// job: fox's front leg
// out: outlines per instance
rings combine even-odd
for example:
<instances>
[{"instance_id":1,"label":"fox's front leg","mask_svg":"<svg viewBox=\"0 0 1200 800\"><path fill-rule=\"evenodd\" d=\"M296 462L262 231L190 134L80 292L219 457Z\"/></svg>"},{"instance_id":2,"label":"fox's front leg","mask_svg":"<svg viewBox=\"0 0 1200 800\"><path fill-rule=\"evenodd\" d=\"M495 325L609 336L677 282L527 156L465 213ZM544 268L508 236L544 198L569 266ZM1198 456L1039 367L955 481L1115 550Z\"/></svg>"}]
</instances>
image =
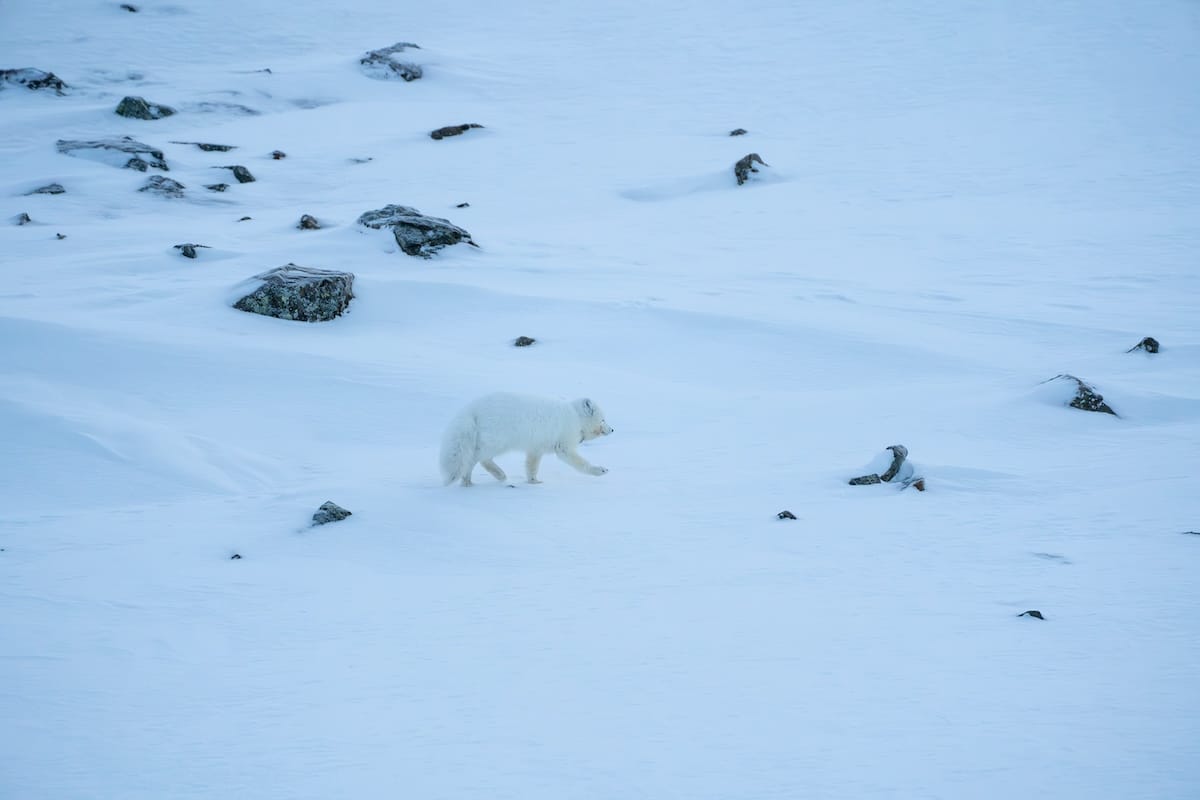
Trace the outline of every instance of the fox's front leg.
<instances>
[{"instance_id":1,"label":"fox's front leg","mask_svg":"<svg viewBox=\"0 0 1200 800\"><path fill-rule=\"evenodd\" d=\"M607 473L607 468L592 465L583 458L574 448L561 447L556 450L556 455L562 460L580 471L590 475L597 476L602 475Z\"/></svg>"},{"instance_id":2,"label":"fox's front leg","mask_svg":"<svg viewBox=\"0 0 1200 800\"><path fill-rule=\"evenodd\" d=\"M538 452L528 452L526 455L526 471L528 482L532 484L538 484L542 482L537 478L538 469L540 465L540 461L542 457L542 453Z\"/></svg>"}]
</instances>

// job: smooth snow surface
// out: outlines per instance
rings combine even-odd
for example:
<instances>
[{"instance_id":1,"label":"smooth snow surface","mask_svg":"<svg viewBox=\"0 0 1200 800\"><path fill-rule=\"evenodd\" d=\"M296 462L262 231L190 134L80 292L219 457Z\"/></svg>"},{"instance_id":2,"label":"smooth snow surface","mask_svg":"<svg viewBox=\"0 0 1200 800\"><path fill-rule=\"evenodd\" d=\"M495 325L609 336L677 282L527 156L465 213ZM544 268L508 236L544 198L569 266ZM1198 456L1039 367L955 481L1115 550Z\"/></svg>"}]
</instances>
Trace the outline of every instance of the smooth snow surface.
<instances>
[{"instance_id":1,"label":"smooth snow surface","mask_svg":"<svg viewBox=\"0 0 1200 800\"><path fill-rule=\"evenodd\" d=\"M1200 795L1200 534L1200 390L1200 105L1200 8L1191 0L1016 2L483 2L144 1L0 2L0 67L52 70L72 87L64 97L8 84L0 92L0 797L16 800L455 799L511 800L853 798L1190 800ZM611 472L592 478L548 457L538 487L520 483L522 456L501 456L512 488L477 468L474 488L442 487L436 463L440 433L458 407L492 390L596 399L617 431L580 451ZM287 263L354 272L356 297L339 320L304 325L232 309L244 280ZM408 205L466 228L475 240L418 260L355 219L387 204ZM55 151L56 140L128 136L162 149L184 199L138 193L148 175ZM408 41L421 81L373 81L357 65L364 52ZM890 444L904 444L928 491L846 483L888 464ZM1072 410L1062 372L1087 380L1121 417ZM179 109L162 121L125 120L112 112L126 94ZM738 188L731 165L752 151L769 164ZM326 499L354 512L342 523L306 527ZM467 122L485 126L436 142L429 131ZM1125 351L1149 334L1163 343L1159 355ZM237 184L230 165L245 165L257 181ZM173 141L236 145L224 154ZM302 213L321 220L319 231L297 230ZM55 181L65 195L25 195ZM190 261L174 245L208 244Z\"/></svg>"}]
</instances>

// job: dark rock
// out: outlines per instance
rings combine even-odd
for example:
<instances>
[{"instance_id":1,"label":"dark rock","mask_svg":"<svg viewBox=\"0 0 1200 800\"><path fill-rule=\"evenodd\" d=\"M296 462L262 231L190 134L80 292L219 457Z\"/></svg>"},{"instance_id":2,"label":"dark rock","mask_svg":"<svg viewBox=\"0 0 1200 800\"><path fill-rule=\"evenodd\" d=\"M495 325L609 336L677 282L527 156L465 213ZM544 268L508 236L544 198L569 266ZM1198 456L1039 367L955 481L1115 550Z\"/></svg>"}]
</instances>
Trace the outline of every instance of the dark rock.
<instances>
[{"instance_id":1,"label":"dark rock","mask_svg":"<svg viewBox=\"0 0 1200 800\"><path fill-rule=\"evenodd\" d=\"M259 287L236 302L234 307L244 311L290 320L313 322L332 320L342 314L353 297L353 273L308 268L291 264L254 276L261 283Z\"/></svg>"},{"instance_id":2,"label":"dark rock","mask_svg":"<svg viewBox=\"0 0 1200 800\"><path fill-rule=\"evenodd\" d=\"M1026 616L1042 620L1046 619L1040 611L1036 610L1029 610L1018 615L1020 617Z\"/></svg>"},{"instance_id":3,"label":"dark rock","mask_svg":"<svg viewBox=\"0 0 1200 800\"><path fill-rule=\"evenodd\" d=\"M472 124L453 125L440 128L431 132L430 137L435 140L439 140L448 137L460 135L473 128L483 128L482 125L471 123Z\"/></svg>"},{"instance_id":4,"label":"dark rock","mask_svg":"<svg viewBox=\"0 0 1200 800\"><path fill-rule=\"evenodd\" d=\"M1070 407L1091 412L1106 413L1115 416L1119 416L1113 409L1104 402L1104 398L1089 385L1077 377L1067 374L1061 374L1047 380L1060 380L1073 381L1076 385L1076 395L1067 403Z\"/></svg>"},{"instance_id":5,"label":"dark rock","mask_svg":"<svg viewBox=\"0 0 1200 800\"><path fill-rule=\"evenodd\" d=\"M230 185L225 183L218 183L216 184L206 185L205 188L211 191L218 192L223 192L227 190Z\"/></svg>"},{"instance_id":6,"label":"dark rock","mask_svg":"<svg viewBox=\"0 0 1200 800\"><path fill-rule=\"evenodd\" d=\"M150 103L141 97L133 96L126 96L117 106L115 113L124 117L145 120L154 120L170 116L176 113L174 109L165 105Z\"/></svg>"},{"instance_id":7,"label":"dark rock","mask_svg":"<svg viewBox=\"0 0 1200 800\"><path fill-rule=\"evenodd\" d=\"M757 153L750 153L737 161L734 166L734 171L738 186L744 184L749 178L749 173L759 171L752 165L756 163L768 166Z\"/></svg>"},{"instance_id":8,"label":"dark rock","mask_svg":"<svg viewBox=\"0 0 1200 800\"><path fill-rule=\"evenodd\" d=\"M358 224L375 229L391 228L397 243L406 254L429 259L438 249L464 241L477 247L467 231L454 225L447 220L423 215L414 208L397 205L388 205L381 209L365 212L358 220Z\"/></svg>"},{"instance_id":9,"label":"dark rock","mask_svg":"<svg viewBox=\"0 0 1200 800\"><path fill-rule=\"evenodd\" d=\"M733 130L728 134L731 136L740 136L745 135L749 132L744 129L738 128Z\"/></svg>"},{"instance_id":10,"label":"dark rock","mask_svg":"<svg viewBox=\"0 0 1200 800\"><path fill-rule=\"evenodd\" d=\"M270 154L273 160L281 160L286 158L286 153L278 150L275 150Z\"/></svg>"},{"instance_id":11,"label":"dark rock","mask_svg":"<svg viewBox=\"0 0 1200 800\"><path fill-rule=\"evenodd\" d=\"M150 192L164 197L173 198L179 198L183 197L184 185L172 179L159 175L149 177L146 182L138 191L141 192Z\"/></svg>"},{"instance_id":12,"label":"dark rock","mask_svg":"<svg viewBox=\"0 0 1200 800\"><path fill-rule=\"evenodd\" d=\"M470 207L470 206L469 202L465 202L458 204L454 207L459 208L465 208Z\"/></svg>"},{"instance_id":13,"label":"dark rock","mask_svg":"<svg viewBox=\"0 0 1200 800\"><path fill-rule=\"evenodd\" d=\"M196 142L172 141L173 144L183 144L194 145L204 152L226 152L237 148L235 146Z\"/></svg>"},{"instance_id":14,"label":"dark rock","mask_svg":"<svg viewBox=\"0 0 1200 800\"><path fill-rule=\"evenodd\" d=\"M238 222L244 221L248 221L252 220L252 217L248 216L244 216L240 218L239 218Z\"/></svg>"},{"instance_id":15,"label":"dark rock","mask_svg":"<svg viewBox=\"0 0 1200 800\"><path fill-rule=\"evenodd\" d=\"M1200 531L1184 531L1181 533L1188 535L1200 535Z\"/></svg>"},{"instance_id":16,"label":"dark rock","mask_svg":"<svg viewBox=\"0 0 1200 800\"><path fill-rule=\"evenodd\" d=\"M419 79L423 76L422 67L414 63L401 61L394 57L408 49L420 49L418 45L412 43L402 42L386 48L370 51L359 59L365 74L374 79L391 80L399 78L407 82Z\"/></svg>"},{"instance_id":17,"label":"dark rock","mask_svg":"<svg viewBox=\"0 0 1200 800\"><path fill-rule=\"evenodd\" d=\"M67 236L63 234L59 233L56 233L56 237L58 240L62 240L66 238L67 238Z\"/></svg>"},{"instance_id":18,"label":"dark rock","mask_svg":"<svg viewBox=\"0 0 1200 800\"><path fill-rule=\"evenodd\" d=\"M320 506L317 512L313 513L312 526L316 526L338 521L342 520L352 515L353 513L328 500Z\"/></svg>"},{"instance_id":19,"label":"dark rock","mask_svg":"<svg viewBox=\"0 0 1200 800\"><path fill-rule=\"evenodd\" d=\"M893 455L892 462L887 470L881 474L871 474L857 477L849 481L849 485L872 485L893 480L899 472L908 455L907 449L902 445L894 445L884 448L891 451ZM902 485L906 488L917 481L908 481ZM915 479L921 481L922 486L918 487L918 491L924 491L923 479Z\"/></svg>"},{"instance_id":20,"label":"dark rock","mask_svg":"<svg viewBox=\"0 0 1200 800\"><path fill-rule=\"evenodd\" d=\"M97 160L117 166L134 169L144 172L151 168L169 171L163 155L162 151L126 136L118 138L93 140L58 140L56 144L58 152L68 155Z\"/></svg>"},{"instance_id":21,"label":"dark rock","mask_svg":"<svg viewBox=\"0 0 1200 800\"><path fill-rule=\"evenodd\" d=\"M28 213L22 212L15 217L14 221L17 226L22 226L28 224L32 222L32 220Z\"/></svg>"},{"instance_id":22,"label":"dark rock","mask_svg":"<svg viewBox=\"0 0 1200 800\"><path fill-rule=\"evenodd\" d=\"M26 195L45 194L55 195L65 193L64 187L57 183L53 183L25 193Z\"/></svg>"},{"instance_id":23,"label":"dark rock","mask_svg":"<svg viewBox=\"0 0 1200 800\"><path fill-rule=\"evenodd\" d=\"M194 259L197 257L196 248L212 249L208 246L194 243L175 244L175 249L179 249L184 257Z\"/></svg>"},{"instance_id":24,"label":"dark rock","mask_svg":"<svg viewBox=\"0 0 1200 800\"><path fill-rule=\"evenodd\" d=\"M514 346L519 347L528 347L536 342L535 338L524 336L519 336L514 342Z\"/></svg>"},{"instance_id":25,"label":"dark rock","mask_svg":"<svg viewBox=\"0 0 1200 800\"><path fill-rule=\"evenodd\" d=\"M256 180L246 167L239 165L228 165L220 167L213 167L215 168L232 170L234 176L241 184L252 182Z\"/></svg>"},{"instance_id":26,"label":"dark rock","mask_svg":"<svg viewBox=\"0 0 1200 800\"><path fill-rule=\"evenodd\" d=\"M1159 352L1160 346L1159 342L1155 339L1151 337L1145 337L1143 340L1126 352L1132 352L1139 349L1151 354L1155 354Z\"/></svg>"},{"instance_id":27,"label":"dark rock","mask_svg":"<svg viewBox=\"0 0 1200 800\"><path fill-rule=\"evenodd\" d=\"M7 83L24 86L31 90L51 89L58 95L63 95L68 87L60 78L52 73L33 68L21 68L0 70L0 88Z\"/></svg>"},{"instance_id":28,"label":"dark rock","mask_svg":"<svg viewBox=\"0 0 1200 800\"><path fill-rule=\"evenodd\" d=\"M872 485L882 483L879 474L870 474L851 479L848 485Z\"/></svg>"},{"instance_id":29,"label":"dark rock","mask_svg":"<svg viewBox=\"0 0 1200 800\"><path fill-rule=\"evenodd\" d=\"M139 9L137 7L130 4L121 4L120 7L122 9L132 13L137 13Z\"/></svg>"},{"instance_id":30,"label":"dark rock","mask_svg":"<svg viewBox=\"0 0 1200 800\"><path fill-rule=\"evenodd\" d=\"M797 519L795 515L790 511L785 509L777 514L777 518L782 520L787 519L793 520Z\"/></svg>"},{"instance_id":31,"label":"dark rock","mask_svg":"<svg viewBox=\"0 0 1200 800\"><path fill-rule=\"evenodd\" d=\"M317 230L321 227L317 219L305 213L300 219L298 226L299 229L306 230Z\"/></svg>"},{"instance_id":32,"label":"dark rock","mask_svg":"<svg viewBox=\"0 0 1200 800\"><path fill-rule=\"evenodd\" d=\"M355 164L364 164L369 163L373 161L373 157L367 157L363 158L357 157L353 157L348 159L350 163Z\"/></svg>"},{"instance_id":33,"label":"dark rock","mask_svg":"<svg viewBox=\"0 0 1200 800\"><path fill-rule=\"evenodd\" d=\"M240 560L243 558L240 554L236 553L235 553L230 556L230 560Z\"/></svg>"}]
</instances>

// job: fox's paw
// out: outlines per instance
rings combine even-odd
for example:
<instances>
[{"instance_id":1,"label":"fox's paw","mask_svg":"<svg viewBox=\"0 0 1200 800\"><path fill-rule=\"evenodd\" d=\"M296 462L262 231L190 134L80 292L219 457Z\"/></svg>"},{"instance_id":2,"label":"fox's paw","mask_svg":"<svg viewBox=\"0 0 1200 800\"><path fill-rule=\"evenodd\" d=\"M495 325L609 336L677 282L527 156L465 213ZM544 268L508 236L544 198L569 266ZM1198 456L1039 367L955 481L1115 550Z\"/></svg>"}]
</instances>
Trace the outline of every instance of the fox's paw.
<instances>
[{"instance_id":1,"label":"fox's paw","mask_svg":"<svg viewBox=\"0 0 1200 800\"><path fill-rule=\"evenodd\" d=\"M596 466L591 466L588 470L588 474L595 476L600 476L605 474L609 471L607 468Z\"/></svg>"}]
</instances>

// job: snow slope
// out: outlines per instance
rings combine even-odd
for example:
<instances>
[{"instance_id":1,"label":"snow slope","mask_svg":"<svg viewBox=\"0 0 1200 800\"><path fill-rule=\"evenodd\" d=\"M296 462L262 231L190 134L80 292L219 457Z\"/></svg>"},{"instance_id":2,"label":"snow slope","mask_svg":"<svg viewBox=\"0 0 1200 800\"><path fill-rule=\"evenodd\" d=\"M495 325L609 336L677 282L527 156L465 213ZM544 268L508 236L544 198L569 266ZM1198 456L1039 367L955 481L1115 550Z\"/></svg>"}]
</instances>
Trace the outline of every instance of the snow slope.
<instances>
[{"instance_id":1,"label":"snow slope","mask_svg":"<svg viewBox=\"0 0 1200 800\"><path fill-rule=\"evenodd\" d=\"M0 3L0 66L51 69L73 88L62 98L8 86L0 97L0 798L198 798L1194 798L1200 790L1200 534L1200 495L1194 487L1200 431L1200 171L1197 161L1200 13L1194 3L789 2L426 4L210 1L206 3ZM478 469L475 488L441 487L435 457L443 425L470 398L498 389L597 399L617 432L582 449L610 473L593 479L548 458L540 486L498 484ZM287 262L355 272L356 296L344 318L311 326L246 314L229 307L244 279ZM160 147L188 196L172 201L136 192L147 175L55 152L55 140L122 135ZM400 254L387 233L355 227L357 215L393 202L463 225L482 247L453 246L427 262ZM357 56L398 41L416 42L425 78L408 84L365 78ZM846 485L904 443L929 490ZM1071 410L1053 376L1066 371L1095 385L1121 417ZM125 120L111 112L127 93L180 109L162 121ZM346 522L308 529L310 514L327 499L355 512ZM770 164L738 188L730 166L751 151ZM232 163L247 166L258 181L206 193ZM469 121L486 127L436 142L428 131ZM1149 334L1164 343L1159 355L1124 351ZM238 150L210 154L172 141L226 143ZM210 245L191 261L172 248L183 241ZM296 230L302 213L321 219L322 231ZM65 195L25 195L57 180ZM517 478L521 457L498 459Z\"/></svg>"}]
</instances>

